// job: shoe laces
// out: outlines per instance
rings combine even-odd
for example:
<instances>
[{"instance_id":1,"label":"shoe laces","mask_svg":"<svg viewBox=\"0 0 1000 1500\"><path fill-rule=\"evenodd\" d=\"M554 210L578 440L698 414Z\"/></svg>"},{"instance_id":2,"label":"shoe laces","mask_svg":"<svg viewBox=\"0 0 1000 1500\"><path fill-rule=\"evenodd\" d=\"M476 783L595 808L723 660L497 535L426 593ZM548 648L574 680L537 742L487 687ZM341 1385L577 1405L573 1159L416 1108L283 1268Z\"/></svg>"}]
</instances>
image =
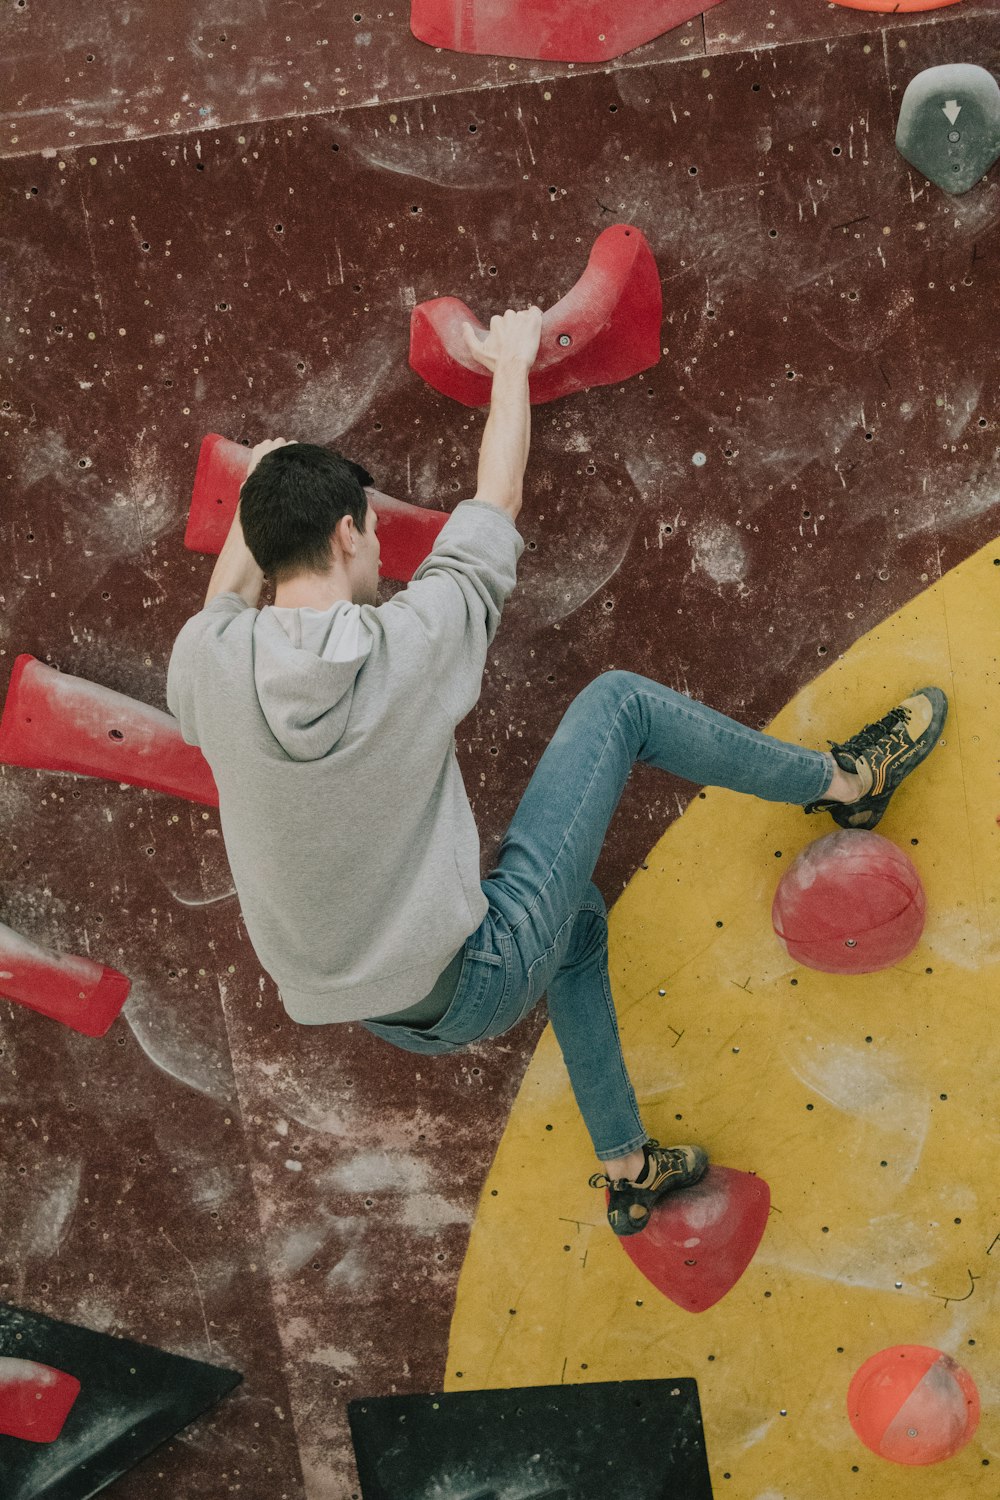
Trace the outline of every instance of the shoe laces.
<instances>
[{"instance_id":1,"label":"shoe laces","mask_svg":"<svg viewBox=\"0 0 1000 1500\"><path fill-rule=\"evenodd\" d=\"M897 725L909 723L910 711L902 707L892 708L881 720L866 726L860 731L842 744L828 741L832 748L839 750L845 750L856 756L870 749L887 733L891 732Z\"/></svg>"}]
</instances>

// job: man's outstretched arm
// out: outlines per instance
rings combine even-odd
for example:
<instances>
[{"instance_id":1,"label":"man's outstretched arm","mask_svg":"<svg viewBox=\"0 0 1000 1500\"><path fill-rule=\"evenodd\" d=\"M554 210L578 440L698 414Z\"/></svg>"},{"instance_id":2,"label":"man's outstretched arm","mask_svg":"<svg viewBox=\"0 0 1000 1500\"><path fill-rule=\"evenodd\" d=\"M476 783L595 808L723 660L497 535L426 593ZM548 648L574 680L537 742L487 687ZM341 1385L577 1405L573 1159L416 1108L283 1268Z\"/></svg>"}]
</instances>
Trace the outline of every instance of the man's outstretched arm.
<instances>
[{"instance_id":1,"label":"man's outstretched arm","mask_svg":"<svg viewBox=\"0 0 1000 1500\"><path fill-rule=\"evenodd\" d=\"M493 374L491 405L480 451L476 498L496 505L515 521L522 504L522 485L530 443L530 407L528 375L537 354L542 320L541 310L534 306L522 312L509 311L492 319L490 333L481 342L470 325L466 325L466 342L470 350Z\"/></svg>"}]
</instances>

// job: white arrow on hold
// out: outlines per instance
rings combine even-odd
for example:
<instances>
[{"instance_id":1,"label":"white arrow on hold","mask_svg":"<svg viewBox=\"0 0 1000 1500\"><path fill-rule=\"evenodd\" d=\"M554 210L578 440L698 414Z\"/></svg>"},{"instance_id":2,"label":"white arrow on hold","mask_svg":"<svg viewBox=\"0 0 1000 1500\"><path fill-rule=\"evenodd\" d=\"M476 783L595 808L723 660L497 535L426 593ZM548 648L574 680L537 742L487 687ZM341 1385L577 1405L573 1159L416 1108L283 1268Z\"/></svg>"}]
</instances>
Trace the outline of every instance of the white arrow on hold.
<instances>
[{"instance_id":1,"label":"white arrow on hold","mask_svg":"<svg viewBox=\"0 0 1000 1500\"><path fill-rule=\"evenodd\" d=\"M961 111L962 107L956 100L949 100L943 107L943 111L952 125L955 124Z\"/></svg>"}]
</instances>

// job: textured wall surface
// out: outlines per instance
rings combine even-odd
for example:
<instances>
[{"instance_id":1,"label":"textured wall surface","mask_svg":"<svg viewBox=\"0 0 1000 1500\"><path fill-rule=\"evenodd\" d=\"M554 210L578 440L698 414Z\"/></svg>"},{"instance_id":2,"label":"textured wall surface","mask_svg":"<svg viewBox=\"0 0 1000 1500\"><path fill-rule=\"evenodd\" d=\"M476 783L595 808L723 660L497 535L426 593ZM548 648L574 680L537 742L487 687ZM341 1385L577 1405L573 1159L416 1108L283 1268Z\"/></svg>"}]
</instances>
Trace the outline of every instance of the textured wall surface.
<instances>
[{"instance_id":1,"label":"textured wall surface","mask_svg":"<svg viewBox=\"0 0 1000 1500\"><path fill-rule=\"evenodd\" d=\"M406 366L410 308L431 296L461 296L482 320L510 305L552 305L579 277L597 233L613 222L640 226L658 262L664 293L663 360L640 378L536 408L520 525L528 545L475 711L459 730L458 752L482 834L484 872L536 761L577 689L610 666L643 672L759 726L860 637L996 534L1000 445L995 343L983 331L1000 294L1000 174L955 201L927 186L893 149L901 91L920 68L961 59L1000 73L997 7L969 0L935 14L881 19L811 1L728 0L616 64L575 68L435 53L410 37L406 13L243 3L209 26L197 5L9 7L4 17L2 454L6 558L0 596L0 692L21 651L160 708L173 637L202 601L212 564L181 545L199 443L210 430L250 444L269 437L336 442L394 496L447 509L473 491L483 418L428 389ZM85 1038L21 1007L0 1003L0 1125L4 1137L0 1297L245 1372L240 1389L114 1489L125 1496L344 1498L356 1492L345 1401L440 1385L458 1272L486 1173L544 1019L537 1014L504 1040L448 1059L410 1059L356 1029L301 1029L288 1021L246 938L215 812L139 788L0 766L7 836L0 857L0 921L37 942L116 966L133 980L128 1006L104 1039ZM636 770L596 875L610 904L697 789Z\"/></svg>"}]
</instances>

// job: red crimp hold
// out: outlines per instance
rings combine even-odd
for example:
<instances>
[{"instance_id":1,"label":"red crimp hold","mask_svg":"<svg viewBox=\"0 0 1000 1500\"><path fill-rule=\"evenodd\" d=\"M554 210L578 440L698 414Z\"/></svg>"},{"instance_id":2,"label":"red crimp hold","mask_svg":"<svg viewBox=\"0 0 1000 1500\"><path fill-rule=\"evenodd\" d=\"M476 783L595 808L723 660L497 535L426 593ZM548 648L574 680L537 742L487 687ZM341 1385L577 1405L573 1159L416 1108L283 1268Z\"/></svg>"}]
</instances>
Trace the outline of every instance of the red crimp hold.
<instances>
[{"instance_id":1,"label":"red crimp hold","mask_svg":"<svg viewBox=\"0 0 1000 1500\"><path fill-rule=\"evenodd\" d=\"M103 1036L120 1013L130 991L131 981L123 974L85 957L58 953L34 943L0 922L0 996L62 1023L83 1034L94 1037Z\"/></svg>"},{"instance_id":2,"label":"red crimp hold","mask_svg":"<svg viewBox=\"0 0 1000 1500\"><path fill-rule=\"evenodd\" d=\"M201 446L184 544L190 550L216 555L221 551L236 512L241 487L249 472L251 451L244 446L213 433L205 436ZM448 513L404 502L369 488L366 494L379 519L378 532L381 552L380 576L395 581L408 582L417 568L428 556L438 535L448 518Z\"/></svg>"},{"instance_id":3,"label":"red crimp hold","mask_svg":"<svg viewBox=\"0 0 1000 1500\"><path fill-rule=\"evenodd\" d=\"M599 62L619 57L713 7L720 0L650 0L622 5L609 0L411 0L411 30L418 41L459 52L569 62Z\"/></svg>"},{"instance_id":4,"label":"red crimp hold","mask_svg":"<svg viewBox=\"0 0 1000 1500\"><path fill-rule=\"evenodd\" d=\"M623 1249L643 1275L664 1295L687 1312L702 1312L715 1305L733 1288L749 1265L762 1239L770 1209L770 1189L763 1179L731 1168L711 1166L698 1184L668 1196L655 1206L644 1231L620 1240Z\"/></svg>"},{"instance_id":5,"label":"red crimp hold","mask_svg":"<svg viewBox=\"0 0 1000 1500\"><path fill-rule=\"evenodd\" d=\"M211 771L200 749L183 741L178 723L171 715L110 689L60 671L25 653L16 658L0 724L0 759L2 763L103 778L163 792L211 806L218 806L218 791Z\"/></svg>"},{"instance_id":6,"label":"red crimp hold","mask_svg":"<svg viewBox=\"0 0 1000 1500\"><path fill-rule=\"evenodd\" d=\"M59 1437L66 1419L81 1389L80 1381L73 1376L49 1366L20 1358L0 1355L0 1433L38 1443L50 1443Z\"/></svg>"},{"instance_id":7,"label":"red crimp hold","mask_svg":"<svg viewBox=\"0 0 1000 1500\"><path fill-rule=\"evenodd\" d=\"M529 376L530 404L541 404L578 391L622 381L659 363L662 292L657 265L644 234L634 226L614 225L604 230L594 243L586 269L573 288L543 315L539 350ZM411 313L410 365L431 387L468 406L483 406L491 400L492 375L466 348L462 331L467 322L484 339L489 331L459 298L443 297L418 304Z\"/></svg>"}]
</instances>

